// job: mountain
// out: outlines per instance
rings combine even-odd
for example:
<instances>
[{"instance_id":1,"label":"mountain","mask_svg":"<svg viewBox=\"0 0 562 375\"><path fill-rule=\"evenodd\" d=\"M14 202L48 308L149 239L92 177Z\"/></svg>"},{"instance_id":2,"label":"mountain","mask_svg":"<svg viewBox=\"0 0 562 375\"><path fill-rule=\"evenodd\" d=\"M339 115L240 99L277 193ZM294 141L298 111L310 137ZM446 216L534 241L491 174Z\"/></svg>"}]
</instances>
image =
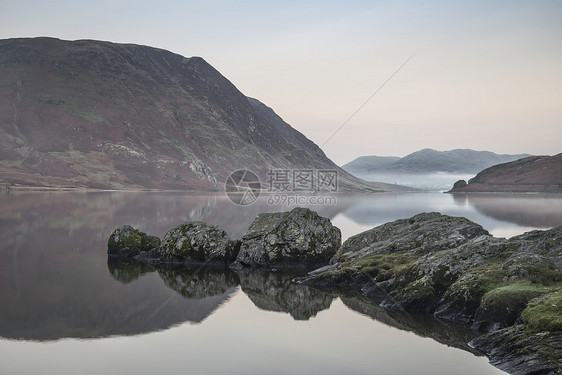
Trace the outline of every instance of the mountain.
<instances>
[{"instance_id":1,"label":"mountain","mask_svg":"<svg viewBox=\"0 0 562 375\"><path fill-rule=\"evenodd\" d=\"M346 171L360 175L383 173L388 174L421 174L438 172L455 173L477 173L483 169L493 165L507 162L530 156L529 154L509 155L502 155L487 151L476 151L468 149L458 149L447 151L438 151L431 149L424 149L392 161L393 157L360 157L346 164L342 168Z\"/></svg>"},{"instance_id":2,"label":"mountain","mask_svg":"<svg viewBox=\"0 0 562 375\"><path fill-rule=\"evenodd\" d=\"M549 192L562 193L562 153L552 156L537 156L529 157L511 162L493 166L482 171L473 178L468 181L468 184L462 180L455 183L454 187L449 191L454 193L461 192Z\"/></svg>"},{"instance_id":3,"label":"mountain","mask_svg":"<svg viewBox=\"0 0 562 375\"><path fill-rule=\"evenodd\" d=\"M188 58L163 50L144 46L87 40L67 41L50 38L0 39L0 180L0 184L59 187L81 187L111 189L132 188L198 190L220 190L230 172L240 169L253 170L265 183L269 169L332 170L337 172L339 191L376 190L373 186L350 175L331 162L319 147L285 122L269 108L257 100L246 97L229 81L199 56Z\"/></svg>"},{"instance_id":4,"label":"mountain","mask_svg":"<svg viewBox=\"0 0 562 375\"><path fill-rule=\"evenodd\" d=\"M391 165L401 159L400 157L388 156L361 156L342 166L343 169L351 173L367 173L371 170L381 169Z\"/></svg>"}]
</instances>

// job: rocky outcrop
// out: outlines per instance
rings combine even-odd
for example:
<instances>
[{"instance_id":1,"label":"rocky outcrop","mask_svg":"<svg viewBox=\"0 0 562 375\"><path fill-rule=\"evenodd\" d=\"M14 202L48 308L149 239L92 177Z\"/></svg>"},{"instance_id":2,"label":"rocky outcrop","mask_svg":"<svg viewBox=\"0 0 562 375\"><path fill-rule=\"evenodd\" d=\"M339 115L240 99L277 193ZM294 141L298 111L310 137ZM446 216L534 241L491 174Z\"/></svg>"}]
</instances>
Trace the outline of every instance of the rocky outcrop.
<instances>
[{"instance_id":1,"label":"rocky outcrop","mask_svg":"<svg viewBox=\"0 0 562 375\"><path fill-rule=\"evenodd\" d=\"M158 237L147 235L128 225L117 228L111 235L108 241L108 256L135 260L155 265L160 264L183 264L187 265L200 264L219 266L231 266L236 269L247 267L287 269L291 268L310 269L327 263L341 244L341 231L332 225L329 219L320 216L315 212L305 208L296 208L289 212L269 213L259 214L241 240L232 240L225 231L202 222L189 222L183 223L168 231L161 242Z\"/></svg>"},{"instance_id":2,"label":"rocky outcrop","mask_svg":"<svg viewBox=\"0 0 562 375\"><path fill-rule=\"evenodd\" d=\"M326 264L338 249L341 243L341 231L332 225L329 219L320 216L315 212L305 208L298 207L289 212L269 213L259 214L249 228L247 233L242 237L240 250L236 262L236 267L291 268L309 268L320 265Z\"/></svg>"},{"instance_id":3,"label":"rocky outcrop","mask_svg":"<svg viewBox=\"0 0 562 375\"><path fill-rule=\"evenodd\" d=\"M544 231L534 231L508 239L491 237L482 227L465 219L433 213L424 213L410 218L389 223L349 238L332 259L330 265L310 273L307 277L296 279L297 282L324 288L352 289L371 299L381 299L380 305L388 310L415 313L429 313L438 318L471 326L476 331L498 332L519 323L526 335L548 332L552 340L534 344L532 351L538 353L560 353L562 325L559 307L562 303L562 227ZM546 369L554 366L551 358L542 354L537 357ZM491 350L484 351L501 362L501 355ZM521 350L530 347L521 340ZM478 342L486 343L496 336L491 337ZM499 347L493 340L492 348ZM510 335L500 336L507 340Z\"/></svg>"},{"instance_id":4,"label":"rocky outcrop","mask_svg":"<svg viewBox=\"0 0 562 375\"><path fill-rule=\"evenodd\" d=\"M225 231L202 222L187 222L177 226L166 233L160 247L155 253L161 263L210 263L227 265L233 262L238 254L240 245L239 241L232 240Z\"/></svg>"},{"instance_id":5,"label":"rocky outcrop","mask_svg":"<svg viewBox=\"0 0 562 375\"><path fill-rule=\"evenodd\" d=\"M160 247L160 239L155 236L150 236L128 225L123 225L113 231L108 240L108 256L116 258L131 258L136 256L143 252L149 252L154 251Z\"/></svg>"},{"instance_id":6,"label":"rocky outcrop","mask_svg":"<svg viewBox=\"0 0 562 375\"><path fill-rule=\"evenodd\" d=\"M538 332L528 331L523 324L505 328L476 338L469 342L471 346L485 353L490 359L491 364L513 375L526 375L530 374L555 375L562 373L561 355L562 351L562 331L548 331Z\"/></svg>"},{"instance_id":7,"label":"rocky outcrop","mask_svg":"<svg viewBox=\"0 0 562 375\"><path fill-rule=\"evenodd\" d=\"M462 180L457 181L449 192L454 193L489 192L531 192L562 193L562 153L554 156L537 156L529 157L506 163L495 165L485 169L480 172L466 183Z\"/></svg>"}]
</instances>

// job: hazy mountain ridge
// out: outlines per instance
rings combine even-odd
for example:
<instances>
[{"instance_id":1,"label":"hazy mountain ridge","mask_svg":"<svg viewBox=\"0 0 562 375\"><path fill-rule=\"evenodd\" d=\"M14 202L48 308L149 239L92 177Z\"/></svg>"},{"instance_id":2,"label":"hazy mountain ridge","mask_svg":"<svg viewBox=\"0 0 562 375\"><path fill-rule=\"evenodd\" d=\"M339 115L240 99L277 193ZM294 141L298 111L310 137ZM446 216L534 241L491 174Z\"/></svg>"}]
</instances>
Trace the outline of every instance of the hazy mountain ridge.
<instances>
[{"instance_id":1,"label":"hazy mountain ridge","mask_svg":"<svg viewBox=\"0 0 562 375\"><path fill-rule=\"evenodd\" d=\"M458 181L450 192L535 192L562 193L562 153L552 156L535 156L521 159L511 162L495 165L480 172L473 178L468 181L467 185L465 181Z\"/></svg>"},{"instance_id":2,"label":"hazy mountain ridge","mask_svg":"<svg viewBox=\"0 0 562 375\"><path fill-rule=\"evenodd\" d=\"M351 173L361 174L359 175L382 173L389 174L393 173L400 174L416 174L442 172L451 173L476 173L490 166L515 160L530 156L526 154L508 155L495 153L487 151L476 151L468 149L456 149L448 151L438 151L431 149L424 149L419 151L412 153L402 158L390 157L360 157L342 166L343 169Z\"/></svg>"},{"instance_id":3,"label":"hazy mountain ridge","mask_svg":"<svg viewBox=\"0 0 562 375\"><path fill-rule=\"evenodd\" d=\"M86 40L71 42L50 38L0 40L0 169L0 183L60 187L182 189L205 190L219 190L230 172L245 168L253 170L263 177L269 168L337 170L340 190L375 190L371 186L343 171L327 158L320 148L286 123L270 109L257 100L246 97L229 81L200 57L187 58L164 50L143 46Z\"/></svg>"}]
</instances>

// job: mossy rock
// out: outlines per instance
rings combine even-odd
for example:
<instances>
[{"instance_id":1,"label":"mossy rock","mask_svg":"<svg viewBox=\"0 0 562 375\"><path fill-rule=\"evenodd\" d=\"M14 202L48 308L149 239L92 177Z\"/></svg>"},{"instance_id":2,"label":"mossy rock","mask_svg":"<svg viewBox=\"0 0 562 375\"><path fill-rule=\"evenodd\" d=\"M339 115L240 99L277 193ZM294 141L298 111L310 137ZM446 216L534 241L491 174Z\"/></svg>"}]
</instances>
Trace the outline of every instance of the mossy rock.
<instances>
[{"instance_id":1,"label":"mossy rock","mask_svg":"<svg viewBox=\"0 0 562 375\"><path fill-rule=\"evenodd\" d=\"M247 233L242 237L240 252L237 259L237 266L242 267L246 266L261 268L310 268L327 264L341 244L341 233L339 229L333 226L328 218L322 217L315 212L305 208L296 207L289 212L267 213L259 214L250 226Z\"/></svg>"},{"instance_id":2,"label":"mossy rock","mask_svg":"<svg viewBox=\"0 0 562 375\"><path fill-rule=\"evenodd\" d=\"M528 301L549 291L548 287L539 284L535 284L527 282L516 282L496 288L485 293L475 314L473 329L494 331L515 324L519 318L521 313L527 306Z\"/></svg>"},{"instance_id":3,"label":"mossy rock","mask_svg":"<svg viewBox=\"0 0 562 375\"><path fill-rule=\"evenodd\" d=\"M158 251L158 254L164 263L216 263L227 264L231 263L235 260L239 250L239 241L232 240L225 231L214 226L199 221L197 222L187 222L179 225L167 232Z\"/></svg>"},{"instance_id":4,"label":"mossy rock","mask_svg":"<svg viewBox=\"0 0 562 375\"><path fill-rule=\"evenodd\" d=\"M521 314L521 318L529 330L536 332L553 331L558 332L562 332L562 285L558 284L555 291L553 292L531 300L526 308Z\"/></svg>"},{"instance_id":5,"label":"mossy rock","mask_svg":"<svg viewBox=\"0 0 562 375\"><path fill-rule=\"evenodd\" d=\"M107 252L110 257L123 258L131 258L136 256L143 252L147 252L154 251L160 247L160 239L155 236L150 236L145 233L138 230L129 225L123 225L112 232L108 240L108 248Z\"/></svg>"},{"instance_id":6,"label":"mossy rock","mask_svg":"<svg viewBox=\"0 0 562 375\"><path fill-rule=\"evenodd\" d=\"M381 306L392 310L414 312L414 313L425 312L431 312L434 308L435 296L435 292L432 281L428 276L412 282L401 288L396 289L390 292L386 298L381 302Z\"/></svg>"}]
</instances>

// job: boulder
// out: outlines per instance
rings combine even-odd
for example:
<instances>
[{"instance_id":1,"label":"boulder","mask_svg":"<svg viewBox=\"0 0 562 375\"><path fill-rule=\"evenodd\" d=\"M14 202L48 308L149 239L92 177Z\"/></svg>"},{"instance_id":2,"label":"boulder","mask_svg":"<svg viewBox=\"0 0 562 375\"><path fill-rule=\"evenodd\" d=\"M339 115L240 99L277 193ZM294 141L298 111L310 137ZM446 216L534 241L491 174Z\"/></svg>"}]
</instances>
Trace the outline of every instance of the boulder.
<instances>
[{"instance_id":1,"label":"boulder","mask_svg":"<svg viewBox=\"0 0 562 375\"><path fill-rule=\"evenodd\" d=\"M195 222L188 222L181 224L170 230L166 233L160 247L156 253L160 263L183 263L188 264L199 263L223 265L227 265L231 263L236 259L240 246L239 241L231 239L225 231L202 222L199 221Z\"/></svg>"},{"instance_id":2,"label":"boulder","mask_svg":"<svg viewBox=\"0 0 562 375\"><path fill-rule=\"evenodd\" d=\"M115 258L131 258L136 256L143 252L149 252L154 251L159 248L161 240L158 237L149 235L136 229L129 225L123 225L113 231L108 240L108 256Z\"/></svg>"},{"instance_id":3,"label":"boulder","mask_svg":"<svg viewBox=\"0 0 562 375\"><path fill-rule=\"evenodd\" d=\"M341 231L332 225L329 219L320 216L310 209L297 207L289 212L267 213L259 214L250 226L247 233L242 237L240 250L235 265L238 269L247 266L269 268L310 268L321 265L325 265L335 253L341 244Z\"/></svg>"}]
</instances>

